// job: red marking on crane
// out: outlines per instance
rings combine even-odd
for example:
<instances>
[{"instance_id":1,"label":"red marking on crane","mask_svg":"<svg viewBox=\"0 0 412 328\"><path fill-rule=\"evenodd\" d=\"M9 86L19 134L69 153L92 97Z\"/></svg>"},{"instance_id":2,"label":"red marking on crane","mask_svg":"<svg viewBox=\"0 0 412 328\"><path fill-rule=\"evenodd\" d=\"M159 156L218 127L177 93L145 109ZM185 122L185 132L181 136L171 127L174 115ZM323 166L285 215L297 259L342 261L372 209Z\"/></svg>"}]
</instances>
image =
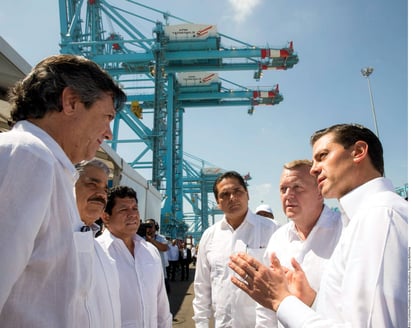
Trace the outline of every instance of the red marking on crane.
<instances>
[{"instance_id":1,"label":"red marking on crane","mask_svg":"<svg viewBox=\"0 0 412 328\"><path fill-rule=\"evenodd\" d=\"M197 33L196 32L197 36L201 36L205 34L211 29L214 27L211 25L207 27L201 30L200 29Z\"/></svg>"},{"instance_id":2,"label":"red marking on crane","mask_svg":"<svg viewBox=\"0 0 412 328\"><path fill-rule=\"evenodd\" d=\"M271 51L267 49L261 49L261 58L263 59L267 57L269 52Z\"/></svg>"},{"instance_id":3,"label":"red marking on crane","mask_svg":"<svg viewBox=\"0 0 412 328\"><path fill-rule=\"evenodd\" d=\"M275 98L277 93L278 93L278 88L276 88L276 89L268 91L253 91L253 99L262 98Z\"/></svg>"},{"instance_id":4,"label":"red marking on crane","mask_svg":"<svg viewBox=\"0 0 412 328\"><path fill-rule=\"evenodd\" d=\"M287 58L289 55L289 50L283 49L281 49L280 52L280 57L283 58Z\"/></svg>"},{"instance_id":5,"label":"red marking on crane","mask_svg":"<svg viewBox=\"0 0 412 328\"><path fill-rule=\"evenodd\" d=\"M207 82L211 80L211 78L212 80L215 74L213 73L211 74L210 74L202 79L202 82Z\"/></svg>"}]
</instances>

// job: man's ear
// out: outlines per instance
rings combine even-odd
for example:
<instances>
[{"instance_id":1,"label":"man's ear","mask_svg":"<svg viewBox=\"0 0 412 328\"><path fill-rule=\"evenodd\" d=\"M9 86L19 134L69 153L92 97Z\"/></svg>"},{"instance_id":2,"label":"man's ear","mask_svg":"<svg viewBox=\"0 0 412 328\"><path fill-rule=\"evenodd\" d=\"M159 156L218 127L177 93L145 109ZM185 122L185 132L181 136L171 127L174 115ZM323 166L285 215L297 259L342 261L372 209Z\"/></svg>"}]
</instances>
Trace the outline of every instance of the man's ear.
<instances>
[{"instance_id":1,"label":"man's ear","mask_svg":"<svg viewBox=\"0 0 412 328\"><path fill-rule=\"evenodd\" d=\"M69 115L71 115L75 112L76 104L79 100L79 98L77 94L73 89L69 87L65 87L63 90L61 98L62 106L62 111Z\"/></svg>"},{"instance_id":2,"label":"man's ear","mask_svg":"<svg viewBox=\"0 0 412 328\"><path fill-rule=\"evenodd\" d=\"M364 141L360 140L356 142L353 147L352 155L355 163L359 164L361 162L367 157L368 153L368 144Z\"/></svg>"},{"instance_id":3,"label":"man's ear","mask_svg":"<svg viewBox=\"0 0 412 328\"><path fill-rule=\"evenodd\" d=\"M110 218L109 214L105 212L104 211L101 217L104 224L106 226L108 225Z\"/></svg>"}]
</instances>

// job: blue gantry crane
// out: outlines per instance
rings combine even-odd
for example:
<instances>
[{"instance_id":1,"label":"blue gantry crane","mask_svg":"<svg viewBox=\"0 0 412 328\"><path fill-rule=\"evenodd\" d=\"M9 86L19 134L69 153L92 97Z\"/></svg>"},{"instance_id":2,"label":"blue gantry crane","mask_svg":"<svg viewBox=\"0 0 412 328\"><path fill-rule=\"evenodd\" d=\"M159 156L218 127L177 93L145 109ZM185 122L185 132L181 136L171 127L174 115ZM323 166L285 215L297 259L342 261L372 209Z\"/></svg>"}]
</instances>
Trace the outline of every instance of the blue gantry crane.
<instances>
[{"instance_id":1,"label":"blue gantry crane","mask_svg":"<svg viewBox=\"0 0 412 328\"><path fill-rule=\"evenodd\" d=\"M125 0L110 1L102 0L59 0L61 43L61 53L79 54L91 59L108 71L122 86L128 96L127 106L117 116L114 122L112 147L128 160L134 169L151 171L151 182L164 196L161 218L163 233L177 238L190 233L196 240L209 225L209 218L219 212L209 198L214 180L221 171L195 167L189 162L194 158L183 151L183 116L185 109L196 107L246 106L248 113L252 115L257 105L275 105L284 100L276 84L273 88L252 90L220 77L218 72L229 71L254 71L253 78L259 80L264 70L284 70L292 68L299 60L291 42L284 48L258 47L219 33L215 25L195 24L170 14L135 1ZM185 214L184 202L191 204L192 214ZM135 149L132 157L129 150L125 157L122 151L127 146ZM225 47L223 40L237 43L237 47ZM152 35L142 32L143 27L152 27Z\"/></svg>"}]
</instances>

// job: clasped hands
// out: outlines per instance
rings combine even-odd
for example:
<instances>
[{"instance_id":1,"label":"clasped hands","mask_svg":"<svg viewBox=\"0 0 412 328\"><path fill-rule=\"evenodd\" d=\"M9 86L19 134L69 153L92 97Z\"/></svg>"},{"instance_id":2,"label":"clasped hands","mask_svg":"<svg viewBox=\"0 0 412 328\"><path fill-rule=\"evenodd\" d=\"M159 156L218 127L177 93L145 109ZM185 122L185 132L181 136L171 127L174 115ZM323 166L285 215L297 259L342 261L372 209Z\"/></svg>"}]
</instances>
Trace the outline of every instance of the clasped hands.
<instances>
[{"instance_id":1,"label":"clasped hands","mask_svg":"<svg viewBox=\"0 0 412 328\"><path fill-rule=\"evenodd\" d=\"M257 302L267 308L277 311L280 304L285 297L294 295L307 305L311 306L316 296L316 292L311 288L304 272L296 260L292 258L291 263L293 268L292 270L282 266L274 253L270 254L270 267L267 267L254 258L245 253L241 252L230 256L229 267L244 279L240 279L235 276L231 276L232 283L245 292Z\"/></svg>"}]
</instances>

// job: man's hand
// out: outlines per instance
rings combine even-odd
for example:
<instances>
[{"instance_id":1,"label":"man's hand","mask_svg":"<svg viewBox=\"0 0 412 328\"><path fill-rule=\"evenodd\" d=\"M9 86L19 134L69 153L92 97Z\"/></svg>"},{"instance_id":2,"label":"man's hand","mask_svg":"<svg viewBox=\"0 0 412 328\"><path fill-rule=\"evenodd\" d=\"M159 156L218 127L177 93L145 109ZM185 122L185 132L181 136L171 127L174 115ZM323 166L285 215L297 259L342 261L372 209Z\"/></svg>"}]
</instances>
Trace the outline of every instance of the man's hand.
<instances>
[{"instance_id":1,"label":"man's hand","mask_svg":"<svg viewBox=\"0 0 412 328\"><path fill-rule=\"evenodd\" d=\"M153 244L160 252L164 252L168 250L168 245L160 242L156 240L156 234L146 234L146 241L147 241Z\"/></svg>"},{"instance_id":2,"label":"man's hand","mask_svg":"<svg viewBox=\"0 0 412 328\"><path fill-rule=\"evenodd\" d=\"M146 237L145 235L146 241L153 243L154 239L154 238L155 237L150 234L146 233Z\"/></svg>"},{"instance_id":3,"label":"man's hand","mask_svg":"<svg viewBox=\"0 0 412 328\"><path fill-rule=\"evenodd\" d=\"M277 311L279 305L283 299L291 294L288 288L288 281L284 272L284 268L280 264L278 259L273 253L271 256L271 268L268 268L252 257L244 253L231 255L230 260L229 267L238 274L242 278L240 279L235 276L231 276L232 283L245 292L258 303L267 308Z\"/></svg>"},{"instance_id":4,"label":"man's hand","mask_svg":"<svg viewBox=\"0 0 412 328\"><path fill-rule=\"evenodd\" d=\"M308 281L304 272L299 264L294 257L293 259L292 257L291 262L293 270L287 269L289 268L284 268L286 277L288 282L289 289L293 295L294 295L307 305L310 306L312 305L316 296L316 291L312 289Z\"/></svg>"}]
</instances>

